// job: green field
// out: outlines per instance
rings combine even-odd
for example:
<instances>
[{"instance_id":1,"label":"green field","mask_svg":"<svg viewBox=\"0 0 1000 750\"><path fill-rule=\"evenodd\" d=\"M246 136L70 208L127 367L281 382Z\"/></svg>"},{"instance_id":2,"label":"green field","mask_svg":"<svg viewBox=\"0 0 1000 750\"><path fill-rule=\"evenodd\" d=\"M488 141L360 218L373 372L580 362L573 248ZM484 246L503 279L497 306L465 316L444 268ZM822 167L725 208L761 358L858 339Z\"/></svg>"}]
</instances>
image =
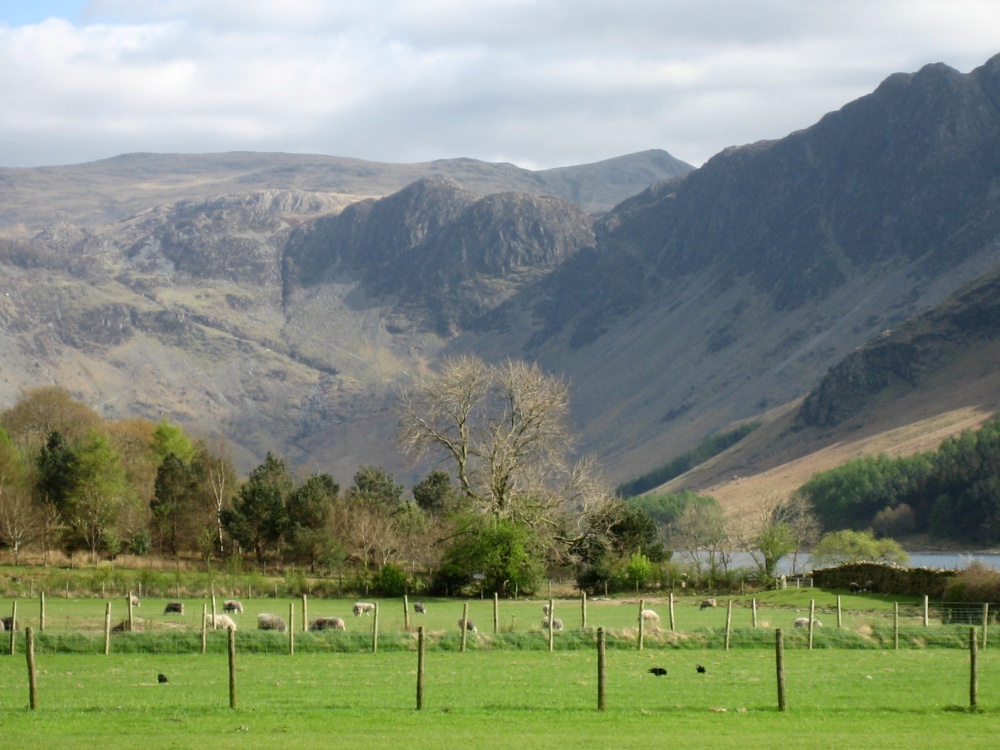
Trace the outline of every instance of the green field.
<instances>
[{"instance_id":1,"label":"green field","mask_svg":"<svg viewBox=\"0 0 1000 750\"><path fill-rule=\"evenodd\" d=\"M351 615L352 599L308 599L308 617L339 616L347 620L348 632L301 633L302 599L243 599L245 613L238 615L237 710L230 709L225 633L208 633L209 653L199 654L201 613L211 600L187 599L184 616L164 615L165 598L145 598L134 612L136 632L113 635L110 656L103 655L104 601L96 598L46 598L46 632L39 632L39 599L18 598L17 655L0 655L0 739L12 747L85 748L125 737L147 748L258 747L278 741L316 747L340 747L353 742L376 748L543 748L646 748L683 743L696 748L771 748L792 741L814 748L843 748L847 743L884 748L993 747L1000 730L1000 653L989 646L979 651L979 710L970 712L969 626L922 624L922 608L909 601L901 609L899 650L892 648L895 602L877 597L844 597L843 629L836 628L836 592L792 590L761 594L754 629L749 598L734 598L731 651L723 648L728 599L715 609L699 609L700 596L676 599L676 634L669 631L668 603L662 596L645 600L661 617L659 628L650 627L641 653L637 643L638 599L589 601L587 630L583 632L580 600L558 600L555 607L567 630L556 634L553 654L541 625L543 600L499 602L499 633L493 634L493 600L470 600L469 615L481 629L459 653L463 601L427 599L427 615L410 614L411 629L422 624L428 636L424 710L416 711L416 639L405 631L402 600L375 600L379 605L379 652L371 654L373 617ZM593 629L603 627L609 636L607 711L597 712L597 664ZM295 655L288 655L288 635L256 631L256 615L263 611L286 616L295 606ZM29 711L24 627L31 626L37 639L39 711ZM784 631L788 712L777 711L774 629ZM807 612L812 599L825 626L815 632L815 650L808 650L806 633L790 624ZM112 623L126 617L125 601L112 599ZM12 599L0 600L0 614L10 614ZM669 670L664 678L648 673L654 665ZM169 684L157 683L159 672L169 676ZM66 653L76 643L81 653Z\"/></svg>"},{"instance_id":2,"label":"green field","mask_svg":"<svg viewBox=\"0 0 1000 750\"><path fill-rule=\"evenodd\" d=\"M969 652L956 649L881 651L786 651L787 712L777 712L774 650L661 650L615 651L608 653L608 711L597 712L596 654L592 651L534 652L517 651L437 652L427 654L424 711L415 711L416 655L412 653L257 655L237 655L237 710L229 709L228 662L223 655L42 655L38 657L39 711L29 712L25 658L0 656L0 735L9 747L93 747L93 743L129 737L146 748L195 747L210 741L215 748L260 747L274 741L330 748L354 741L373 747L453 748L457 742L473 748L551 747L640 748L685 742L692 747L772 748L788 740L822 748L862 742L864 747L994 747L1000 727L1000 652L980 651L979 712L969 712ZM669 669L665 678L647 673L651 665ZM156 683L160 672L170 677L169 685ZM708 667L706 675L695 672L697 662Z\"/></svg>"}]
</instances>

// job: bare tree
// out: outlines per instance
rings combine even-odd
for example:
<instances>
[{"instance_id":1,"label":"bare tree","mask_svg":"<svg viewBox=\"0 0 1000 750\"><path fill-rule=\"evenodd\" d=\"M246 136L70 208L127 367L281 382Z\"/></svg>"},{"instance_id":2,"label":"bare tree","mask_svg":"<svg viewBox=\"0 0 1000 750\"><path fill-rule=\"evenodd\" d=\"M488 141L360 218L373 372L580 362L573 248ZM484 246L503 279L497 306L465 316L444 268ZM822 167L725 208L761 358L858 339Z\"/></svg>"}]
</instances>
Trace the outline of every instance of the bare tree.
<instances>
[{"instance_id":1,"label":"bare tree","mask_svg":"<svg viewBox=\"0 0 1000 750\"><path fill-rule=\"evenodd\" d=\"M442 454L451 461L460 491L465 495L474 511L483 515L549 529L553 538L564 541L591 528L583 518L596 507L611 500L612 493L600 480L590 460L571 467L567 461L573 442L566 421L569 411L568 385L560 378L544 373L538 365L510 359L501 365L491 365L473 357L455 357L444 361L439 375L401 397L402 445L411 455Z\"/></svg>"},{"instance_id":2,"label":"bare tree","mask_svg":"<svg viewBox=\"0 0 1000 750\"><path fill-rule=\"evenodd\" d=\"M731 534L723 511L719 505L691 504L684 510L671 529L669 543L680 551L692 564L699 574L706 573L713 582L720 570L727 571L732 557Z\"/></svg>"},{"instance_id":3,"label":"bare tree","mask_svg":"<svg viewBox=\"0 0 1000 750\"><path fill-rule=\"evenodd\" d=\"M37 510L27 489L21 484L0 473L0 541L10 549L13 554L14 565L18 565L21 550L34 539L40 524Z\"/></svg>"},{"instance_id":4,"label":"bare tree","mask_svg":"<svg viewBox=\"0 0 1000 750\"><path fill-rule=\"evenodd\" d=\"M804 547L818 540L820 525L807 500L797 494L787 498L772 496L762 502L756 515L739 533L740 545L751 555L765 577L773 578L776 574L778 564L785 557L792 555L792 573L797 572L798 554Z\"/></svg>"}]
</instances>

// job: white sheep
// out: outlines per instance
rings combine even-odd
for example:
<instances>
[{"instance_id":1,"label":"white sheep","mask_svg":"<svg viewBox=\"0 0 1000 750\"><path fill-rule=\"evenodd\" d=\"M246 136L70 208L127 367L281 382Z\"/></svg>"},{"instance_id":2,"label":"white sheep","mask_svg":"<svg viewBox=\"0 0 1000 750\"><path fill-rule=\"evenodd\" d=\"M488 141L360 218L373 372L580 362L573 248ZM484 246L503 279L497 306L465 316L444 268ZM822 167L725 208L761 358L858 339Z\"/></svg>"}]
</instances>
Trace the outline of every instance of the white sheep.
<instances>
[{"instance_id":1,"label":"white sheep","mask_svg":"<svg viewBox=\"0 0 1000 750\"><path fill-rule=\"evenodd\" d=\"M225 600L223 604L223 611L226 612L238 613L242 614L244 610L241 602L237 600Z\"/></svg>"},{"instance_id":2,"label":"white sheep","mask_svg":"<svg viewBox=\"0 0 1000 750\"><path fill-rule=\"evenodd\" d=\"M208 614L205 619L206 623L209 628L215 627L217 629L227 628L235 631L237 628L236 624L231 618L226 615L214 615Z\"/></svg>"},{"instance_id":3,"label":"white sheep","mask_svg":"<svg viewBox=\"0 0 1000 750\"><path fill-rule=\"evenodd\" d=\"M470 619L464 621L466 629L474 634L478 632L474 622ZM463 618L459 618L458 623L458 627L461 629L463 626Z\"/></svg>"},{"instance_id":4,"label":"white sheep","mask_svg":"<svg viewBox=\"0 0 1000 750\"><path fill-rule=\"evenodd\" d=\"M552 629L561 631L563 628L563 621L559 618L551 618ZM542 629L549 629L550 618L545 616L542 621Z\"/></svg>"},{"instance_id":5,"label":"white sheep","mask_svg":"<svg viewBox=\"0 0 1000 750\"><path fill-rule=\"evenodd\" d=\"M643 621L653 623L659 623L660 619L658 614L654 610L650 609L643 609L640 614L640 617Z\"/></svg>"},{"instance_id":6,"label":"white sheep","mask_svg":"<svg viewBox=\"0 0 1000 750\"><path fill-rule=\"evenodd\" d=\"M801 617L794 620L793 626L799 628L808 628L810 621L808 617ZM822 627L822 623L817 619L813 619L812 622L814 627Z\"/></svg>"},{"instance_id":7,"label":"white sheep","mask_svg":"<svg viewBox=\"0 0 1000 750\"><path fill-rule=\"evenodd\" d=\"M285 632L287 626L284 620L280 617L276 615L267 613L262 613L257 616L258 630L275 630L279 632Z\"/></svg>"},{"instance_id":8,"label":"white sheep","mask_svg":"<svg viewBox=\"0 0 1000 750\"><path fill-rule=\"evenodd\" d=\"M356 602L353 606L352 611L355 616L360 616L363 614L367 615L368 614L375 609L375 604L368 602Z\"/></svg>"}]
</instances>

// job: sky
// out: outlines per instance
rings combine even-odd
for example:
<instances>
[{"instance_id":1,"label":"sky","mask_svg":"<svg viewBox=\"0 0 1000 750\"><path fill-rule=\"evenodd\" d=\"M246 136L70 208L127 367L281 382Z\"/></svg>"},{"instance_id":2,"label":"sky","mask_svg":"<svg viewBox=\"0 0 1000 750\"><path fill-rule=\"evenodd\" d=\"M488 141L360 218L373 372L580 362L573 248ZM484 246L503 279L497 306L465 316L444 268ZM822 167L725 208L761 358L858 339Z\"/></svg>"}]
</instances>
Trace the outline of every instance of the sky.
<instances>
[{"instance_id":1,"label":"sky","mask_svg":"<svg viewBox=\"0 0 1000 750\"><path fill-rule=\"evenodd\" d=\"M1000 2L985 0L0 0L0 166L23 167L80 163L132 152L187 153L266 151L325 154L389 162L415 162L462 156L536 169L583 164L656 147L696 166L728 146L783 137L876 88L887 76L939 61L966 73L1000 52Z\"/></svg>"}]
</instances>

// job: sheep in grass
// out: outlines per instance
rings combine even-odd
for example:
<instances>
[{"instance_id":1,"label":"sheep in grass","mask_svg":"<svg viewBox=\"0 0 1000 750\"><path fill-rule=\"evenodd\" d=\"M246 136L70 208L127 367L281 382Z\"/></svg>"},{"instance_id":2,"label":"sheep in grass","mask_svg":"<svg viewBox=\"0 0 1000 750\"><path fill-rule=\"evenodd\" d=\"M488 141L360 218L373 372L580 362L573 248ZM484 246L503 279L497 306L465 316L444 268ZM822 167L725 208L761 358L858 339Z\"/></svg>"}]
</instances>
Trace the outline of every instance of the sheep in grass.
<instances>
[{"instance_id":1,"label":"sheep in grass","mask_svg":"<svg viewBox=\"0 0 1000 750\"><path fill-rule=\"evenodd\" d=\"M473 634L477 633L477 629L474 623L471 619L464 620L463 618L459 618L458 623L457 623L460 630L463 626L463 622L464 622L466 630L473 633Z\"/></svg>"},{"instance_id":2,"label":"sheep in grass","mask_svg":"<svg viewBox=\"0 0 1000 750\"><path fill-rule=\"evenodd\" d=\"M807 617L799 617L801 618L796 618L793 624L795 628L808 628L811 620ZM813 619L812 623L814 627L822 627L822 623L817 619Z\"/></svg>"},{"instance_id":3,"label":"sheep in grass","mask_svg":"<svg viewBox=\"0 0 1000 750\"><path fill-rule=\"evenodd\" d=\"M12 616L7 616L0 619L0 631L11 631L16 629L17 624Z\"/></svg>"},{"instance_id":4,"label":"sheep in grass","mask_svg":"<svg viewBox=\"0 0 1000 750\"><path fill-rule=\"evenodd\" d=\"M856 582L850 582L848 587L851 594L856 594L860 592L862 587Z\"/></svg>"},{"instance_id":5,"label":"sheep in grass","mask_svg":"<svg viewBox=\"0 0 1000 750\"><path fill-rule=\"evenodd\" d=\"M355 616L360 616L364 613L366 615L375 610L375 604L368 602L356 602L353 606L352 611Z\"/></svg>"},{"instance_id":6,"label":"sheep in grass","mask_svg":"<svg viewBox=\"0 0 1000 750\"><path fill-rule=\"evenodd\" d=\"M426 607L424 603L420 602L416 602L414 605L414 612L420 614L426 614Z\"/></svg>"},{"instance_id":7,"label":"sheep in grass","mask_svg":"<svg viewBox=\"0 0 1000 750\"><path fill-rule=\"evenodd\" d=\"M173 614L184 615L184 604L181 602L168 602L164 609L164 614Z\"/></svg>"},{"instance_id":8,"label":"sheep in grass","mask_svg":"<svg viewBox=\"0 0 1000 750\"><path fill-rule=\"evenodd\" d=\"M643 609L639 616L643 622L653 624L658 624L660 620L659 616L653 609Z\"/></svg>"},{"instance_id":9,"label":"sheep in grass","mask_svg":"<svg viewBox=\"0 0 1000 750\"><path fill-rule=\"evenodd\" d=\"M130 593L126 599L126 603L134 607L138 607L142 605L139 598L137 595Z\"/></svg>"},{"instance_id":10,"label":"sheep in grass","mask_svg":"<svg viewBox=\"0 0 1000 750\"><path fill-rule=\"evenodd\" d=\"M280 632L286 632L286 623L282 618L276 615L267 613L258 614L257 621L259 630L274 630Z\"/></svg>"},{"instance_id":11,"label":"sheep in grass","mask_svg":"<svg viewBox=\"0 0 1000 750\"><path fill-rule=\"evenodd\" d=\"M543 613L546 617L550 615L550 608L549 604L544 604L543 607Z\"/></svg>"},{"instance_id":12,"label":"sheep in grass","mask_svg":"<svg viewBox=\"0 0 1000 750\"><path fill-rule=\"evenodd\" d=\"M237 628L236 624L228 615L212 615L210 614L205 617L206 625L211 629L223 629L227 628L235 631Z\"/></svg>"},{"instance_id":13,"label":"sheep in grass","mask_svg":"<svg viewBox=\"0 0 1000 750\"><path fill-rule=\"evenodd\" d=\"M701 601L699 607L701 611L707 608L715 608L718 606L716 598L708 598Z\"/></svg>"},{"instance_id":14,"label":"sheep in grass","mask_svg":"<svg viewBox=\"0 0 1000 750\"><path fill-rule=\"evenodd\" d=\"M237 613L242 614L244 610L241 602L237 600L225 600L223 604L223 612L232 613Z\"/></svg>"},{"instance_id":15,"label":"sheep in grass","mask_svg":"<svg viewBox=\"0 0 1000 750\"><path fill-rule=\"evenodd\" d=\"M551 618L551 626L553 630L561 631L563 628L563 621L559 618ZM545 617L542 621L542 628L547 630L550 626L550 617Z\"/></svg>"},{"instance_id":16,"label":"sheep in grass","mask_svg":"<svg viewBox=\"0 0 1000 750\"><path fill-rule=\"evenodd\" d=\"M312 620L309 624L309 631L337 630L346 630L346 624L343 619L336 617L319 617Z\"/></svg>"}]
</instances>

